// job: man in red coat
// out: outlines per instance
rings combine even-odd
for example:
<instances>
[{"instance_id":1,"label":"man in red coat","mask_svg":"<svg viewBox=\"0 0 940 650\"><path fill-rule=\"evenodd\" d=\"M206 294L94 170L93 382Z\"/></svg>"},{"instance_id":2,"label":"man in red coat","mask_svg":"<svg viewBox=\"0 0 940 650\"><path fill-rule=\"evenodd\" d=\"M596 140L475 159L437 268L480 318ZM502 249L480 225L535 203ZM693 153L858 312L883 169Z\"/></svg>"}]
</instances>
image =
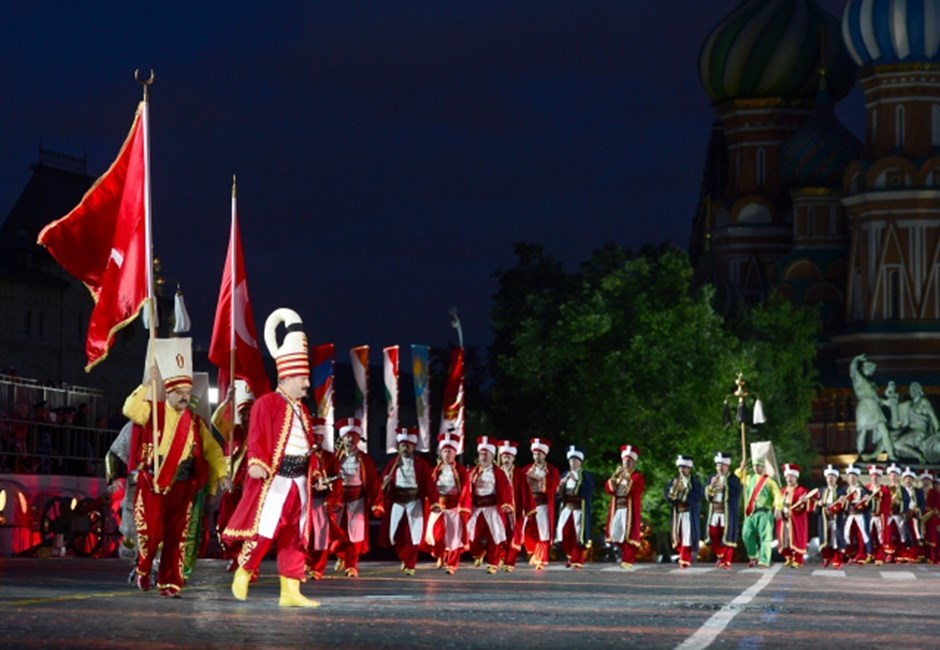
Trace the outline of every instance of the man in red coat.
<instances>
[{"instance_id":1,"label":"man in red coat","mask_svg":"<svg viewBox=\"0 0 940 650\"><path fill-rule=\"evenodd\" d=\"M336 543L337 570L345 570L346 577L359 577L358 564L360 556L369 550L369 514L380 518L384 513L380 482L374 462L359 446L363 433L360 420L353 418L347 418L336 423L335 427L342 441L342 446L336 457L343 483L343 500L336 517L337 527L343 538Z\"/></svg>"},{"instance_id":2,"label":"man in red coat","mask_svg":"<svg viewBox=\"0 0 940 650\"><path fill-rule=\"evenodd\" d=\"M782 517L777 521L778 549L785 559L785 565L794 568L802 568L808 541L808 512L813 509L815 505L813 499L818 490L808 492L805 487L798 484L800 469L796 464L784 464L783 469L785 484L781 491L783 499Z\"/></svg>"},{"instance_id":3,"label":"man in red coat","mask_svg":"<svg viewBox=\"0 0 940 650\"><path fill-rule=\"evenodd\" d=\"M940 561L940 532L937 527L940 523L940 484L930 471L926 470L920 475L925 503L925 509L923 516L925 561L935 565Z\"/></svg>"},{"instance_id":4,"label":"man in red coat","mask_svg":"<svg viewBox=\"0 0 940 650\"><path fill-rule=\"evenodd\" d=\"M308 577L317 580L321 579L325 571L331 543L338 537L333 513L342 506L342 484L335 455L323 447L326 436L326 419L316 417L313 421L314 452L317 468L314 472L311 493L312 502L311 511L312 517L310 545L308 549L307 568Z\"/></svg>"},{"instance_id":5,"label":"man in red coat","mask_svg":"<svg viewBox=\"0 0 940 650\"><path fill-rule=\"evenodd\" d=\"M183 584L182 568L186 532L192 516L195 494L209 482L213 493L216 481L225 490L231 486L223 451L210 432L207 423L189 408L192 392L191 340L187 338L155 339L153 351L156 367L149 370L151 381L138 387L126 400L123 409L124 415L133 422L128 467L137 474L134 514L138 540L137 585L143 591L151 590L151 567L162 542L157 584L161 596L179 599ZM166 395L165 401L154 400L147 393L159 380ZM153 453L155 446L159 451L155 460Z\"/></svg>"},{"instance_id":6,"label":"man in red coat","mask_svg":"<svg viewBox=\"0 0 940 650\"><path fill-rule=\"evenodd\" d=\"M223 493L219 502L216 523L216 532L222 547L223 557L228 560L227 569L232 572L238 568L237 558L241 550L241 544L237 542L228 545L224 540L222 534L241 497L247 473L247 465L244 461L246 450L246 432L249 428L251 407L254 402L254 397L244 380L236 379L229 396L216 410L212 417L212 423L226 441L230 450L229 461L233 477L231 490Z\"/></svg>"},{"instance_id":7,"label":"man in red coat","mask_svg":"<svg viewBox=\"0 0 940 650\"><path fill-rule=\"evenodd\" d=\"M471 485L471 511L467 524L470 553L475 559L486 560L488 574L497 573L501 550L507 541L506 518L513 516L514 506L512 487L505 473L494 464L496 449L495 441L487 436L479 436L477 440L478 462L470 472L469 481Z\"/></svg>"},{"instance_id":8,"label":"man in red coat","mask_svg":"<svg viewBox=\"0 0 940 650\"><path fill-rule=\"evenodd\" d=\"M500 460L500 468L506 475L512 487L514 508L512 514L506 517L507 527L507 539L503 546L500 563L501 568L508 573L514 571L518 553L522 546L523 538L522 534L525 515L525 500L528 489L525 473L514 465L519 447L513 440L502 440L498 448Z\"/></svg>"},{"instance_id":9,"label":"man in red coat","mask_svg":"<svg viewBox=\"0 0 940 650\"><path fill-rule=\"evenodd\" d=\"M379 533L380 544L387 546L393 546L399 559L402 563L401 568L406 575L414 576L419 548L425 533L425 511L429 498L436 501L436 494L430 477L431 471L426 461L414 454L418 439L417 428L398 427L395 434L399 453L385 466L381 479L384 501L384 512Z\"/></svg>"},{"instance_id":10,"label":"man in red coat","mask_svg":"<svg viewBox=\"0 0 940 650\"><path fill-rule=\"evenodd\" d=\"M524 524L524 538L530 564L534 565L537 570L542 570L549 564L549 550L554 529L554 508L555 496L560 480L560 474L558 469L545 461L550 448L550 442L542 438L532 438L529 443L534 461L524 469L529 489L526 507L526 516Z\"/></svg>"},{"instance_id":11,"label":"man in red coat","mask_svg":"<svg viewBox=\"0 0 940 650\"><path fill-rule=\"evenodd\" d=\"M868 467L870 482L866 487L871 495L870 504L871 513L870 522L870 533L874 562L877 567L884 563L888 549L893 547L887 542L888 520L891 514L891 493L888 486L881 484L884 470L875 464Z\"/></svg>"},{"instance_id":12,"label":"man in red coat","mask_svg":"<svg viewBox=\"0 0 940 650\"><path fill-rule=\"evenodd\" d=\"M460 557L467 545L466 521L471 504L469 473L467 469L455 461L460 444L460 437L453 433L448 432L438 435L438 462L432 471L431 478L438 500L430 504L430 508L425 541L433 557L437 558L438 568L443 567L448 574L453 575L459 566Z\"/></svg>"},{"instance_id":13,"label":"man in red coat","mask_svg":"<svg viewBox=\"0 0 940 650\"><path fill-rule=\"evenodd\" d=\"M642 474L635 469L638 458L638 449L630 444L621 446L621 464L613 474L605 483L605 491L611 496L605 533L607 541L621 547L621 569L632 570L636 561L636 555L641 543L641 524L642 496L645 489L645 480Z\"/></svg>"},{"instance_id":14,"label":"man in red coat","mask_svg":"<svg viewBox=\"0 0 940 650\"><path fill-rule=\"evenodd\" d=\"M311 457L313 440L311 416L302 401L310 386L307 344L300 317L290 309L279 308L269 316L265 325L265 342L270 353L276 360L278 375L278 389L261 397L253 405L247 443L247 476L242 497L223 534L228 543L242 541L242 548L232 586L232 593L237 600L247 600L250 580L273 545L277 550L277 564L281 588L279 605L285 607L315 607L320 604L303 596L299 590L300 583L305 580L306 550L310 536L311 517L309 496L312 474L317 468ZM283 322L287 331L281 346L277 346L276 329Z\"/></svg>"}]
</instances>

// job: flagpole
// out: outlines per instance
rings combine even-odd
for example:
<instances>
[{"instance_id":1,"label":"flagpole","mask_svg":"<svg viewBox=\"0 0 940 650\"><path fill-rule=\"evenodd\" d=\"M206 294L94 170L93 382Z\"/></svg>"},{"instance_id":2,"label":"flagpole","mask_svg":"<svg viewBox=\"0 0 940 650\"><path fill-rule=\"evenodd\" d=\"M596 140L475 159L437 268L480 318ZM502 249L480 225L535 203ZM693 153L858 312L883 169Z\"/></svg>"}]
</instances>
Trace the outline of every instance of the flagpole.
<instances>
[{"instance_id":1,"label":"flagpole","mask_svg":"<svg viewBox=\"0 0 940 650\"><path fill-rule=\"evenodd\" d=\"M153 272L153 253L151 211L149 121L149 86L154 82L154 74L151 69L149 78L141 79L139 69L135 69L134 77L142 85L143 93L141 120L142 118L144 157L144 207L146 263L147 305L149 312L149 337L147 366L150 376L152 408L152 434L154 442L153 453L153 490L157 492L157 479L160 468L159 452L160 444L160 433L157 423L157 385L156 378L151 372L155 364L156 312Z\"/></svg>"},{"instance_id":2,"label":"flagpole","mask_svg":"<svg viewBox=\"0 0 940 650\"><path fill-rule=\"evenodd\" d=\"M236 177L233 173L231 208L230 243L230 257L229 262L231 271L230 276L231 285L230 290L230 306L229 369L229 385L226 392L234 396L234 391L229 389L234 387L235 377L235 357L236 337L235 322L236 315L235 310L237 279L237 272L235 255L236 241L237 196L236 185ZM229 439L229 470L230 476L234 477L234 424L237 417L237 406L233 398L231 406L232 410L233 432Z\"/></svg>"}]
</instances>

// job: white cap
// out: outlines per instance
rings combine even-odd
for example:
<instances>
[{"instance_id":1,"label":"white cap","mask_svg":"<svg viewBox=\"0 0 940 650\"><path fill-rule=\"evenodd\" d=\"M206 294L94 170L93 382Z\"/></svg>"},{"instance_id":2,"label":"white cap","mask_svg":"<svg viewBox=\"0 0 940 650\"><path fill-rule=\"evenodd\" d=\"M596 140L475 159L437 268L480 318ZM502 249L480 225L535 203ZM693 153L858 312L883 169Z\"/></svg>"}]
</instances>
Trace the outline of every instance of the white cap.
<instances>
[{"instance_id":1,"label":"white cap","mask_svg":"<svg viewBox=\"0 0 940 650\"><path fill-rule=\"evenodd\" d=\"M797 465L793 464L783 464L783 473L784 477L791 476L798 478L800 475L800 469Z\"/></svg>"},{"instance_id":2,"label":"white cap","mask_svg":"<svg viewBox=\"0 0 940 650\"><path fill-rule=\"evenodd\" d=\"M676 467L684 467L693 468L694 464L692 458L682 455L678 455L676 461L675 460Z\"/></svg>"},{"instance_id":3,"label":"white cap","mask_svg":"<svg viewBox=\"0 0 940 650\"><path fill-rule=\"evenodd\" d=\"M445 447L449 447L459 452L460 442L460 436L452 432L449 431L438 435L438 451L442 450Z\"/></svg>"},{"instance_id":4,"label":"white cap","mask_svg":"<svg viewBox=\"0 0 940 650\"><path fill-rule=\"evenodd\" d=\"M408 427L400 426L396 428L396 442L400 443L403 442L407 442L416 445L418 441L417 427Z\"/></svg>"},{"instance_id":5,"label":"white cap","mask_svg":"<svg viewBox=\"0 0 940 650\"><path fill-rule=\"evenodd\" d=\"M154 356L166 393L183 386L192 387L193 383L192 356L192 338L159 338L154 340Z\"/></svg>"},{"instance_id":6,"label":"white cap","mask_svg":"<svg viewBox=\"0 0 940 650\"><path fill-rule=\"evenodd\" d=\"M907 477L918 478L918 475L908 466L909 467L905 467L902 473L902 477Z\"/></svg>"},{"instance_id":7,"label":"white cap","mask_svg":"<svg viewBox=\"0 0 940 650\"><path fill-rule=\"evenodd\" d=\"M571 445L568 450L566 455L569 460L572 458L577 458L583 462L584 458L584 453L576 448L574 445Z\"/></svg>"},{"instance_id":8,"label":"white cap","mask_svg":"<svg viewBox=\"0 0 940 650\"><path fill-rule=\"evenodd\" d=\"M860 476L861 474L861 469L854 465L848 465L845 469L846 475L855 474L853 475Z\"/></svg>"},{"instance_id":9,"label":"white cap","mask_svg":"<svg viewBox=\"0 0 940 650\"><path fill-rule=\"evenodd\" d=\"M715 455L713 460L715 464L721 464L730 465L732 460L730 454L725 454L724 452L718 451Z\"/></svg>"},{"instance_id":10,"label":"white cap","mask_svg":"<svg viewBox=\"0 0 940 650\"><path fill-rule=\"evenodd\" d=\"M833 476L838 478L840 474L837 468L835 468L832 464L828 464L823 471L823 476Z\"/></svg>"},{"instance_id":11,"label":"white cap","mask_svg":"<svg viewBox=\"0 0 940 650\"><path fill-rule=\"evenodd\" d=\"M620 447L621 454L621 458L623 459L629 456L635 461L638 459L638 449L634 446L628 444Z\"/></svg>"},{"instance_id":12,"label":"white cap","mask_svg":"<svg viewBox=\"0 0 940 650\"><path fill-rule=\"evenodd\" d=\"M541 438L532 438L530 441L530 447L532 452L539 451L545 454L549 454L550 445L549 441Z\"/></svg>"},{"instance_id":13,"label":"white cap","mask_svg":"<svg viewBox=\"0 0 940 650\"><path fill-rule=\"evenodd\" d=\"M895 463L893 463L887 467L886 472L887 474L893 473L901 475L902 471L900 467Z\"/></svg>"},{"instance_id":14,"label":"white cap","mask_svg":"<svg viewBox=\"0 0 940 650\"><path fill-rule=\"evenodd\" d=\"M478 452L485 450L489 451L491 454L496 455L496 448L495 441L488 436L484 435L476 438L477 448Z\"/></svg>"},{"instance_id":15,"label":"white cap","mask_svg":"<svg viewBox=\"0 0 940 650\"><path fill-rule=\"evenodd\" d=\"M241 379L237 379L234 381L235 393L235 405L236 409L253 402L255 398L248 385L247 382Z\"/></svg>"},{"instance_id":16,"label":"white cap","mask_svg":"<svg viewBox=\"0 0 940 650\"><path fill-rule=\"evenodd\" d=\"M358 435L362 438L363 434L360 420L353 418L347 418L337 421L334 426L337 430L338 434L342 437L351 433L354 433Z\"/></svg>"},{"instance_id":17,"label":"white cap","mask_svg":"<svg viewBox=\"0 0 940 650\"><path fill-rule=\"evenodd\" d=\"M503 440L499 442L498 451L500 455L507 453L516 456L518 452L518 445L514 441L508 440Z\"/></svg>"}]
</instances>

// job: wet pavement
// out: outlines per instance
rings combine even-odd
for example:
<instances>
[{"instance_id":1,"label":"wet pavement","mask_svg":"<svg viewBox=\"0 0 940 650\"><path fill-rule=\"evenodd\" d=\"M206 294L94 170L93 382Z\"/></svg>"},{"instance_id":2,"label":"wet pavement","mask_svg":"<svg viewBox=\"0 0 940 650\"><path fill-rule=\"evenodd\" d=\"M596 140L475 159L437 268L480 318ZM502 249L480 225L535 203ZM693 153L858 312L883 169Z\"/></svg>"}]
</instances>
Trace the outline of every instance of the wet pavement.
<instances>
[{"instance_id":1,"label":"wet pavement","mask_svg":"<svg viewBox=\"0 0 940 650\"><path fill-rule=\"evenodd\" d=\"M302 593L321 602L319 609L291 609L278 607L279 584L274 563L267 561L246 602L235 601L230 594L231 577L220 560L200 560L182 599L163 599L154 591L143 593L126 583L130 564L120 559L50 558L46 559L0 558L0 648L324 648L673 648L678 647L793 648L940 647L940 625L937 614L940 592L940 567L927 565L823 569L817 564L794 570L776 565L769 572L737 565L730 572L703 565L680 571L673 565L643 564L628 572L613 564L592 563L579 572L555 564L540 572L525 564L512 573L490 574L465 564L453 577L424 562L413 577L403 575L394 562L363 562L358 580L330 572L322 581L303 584Z\"/></svg>"}]
</instances>

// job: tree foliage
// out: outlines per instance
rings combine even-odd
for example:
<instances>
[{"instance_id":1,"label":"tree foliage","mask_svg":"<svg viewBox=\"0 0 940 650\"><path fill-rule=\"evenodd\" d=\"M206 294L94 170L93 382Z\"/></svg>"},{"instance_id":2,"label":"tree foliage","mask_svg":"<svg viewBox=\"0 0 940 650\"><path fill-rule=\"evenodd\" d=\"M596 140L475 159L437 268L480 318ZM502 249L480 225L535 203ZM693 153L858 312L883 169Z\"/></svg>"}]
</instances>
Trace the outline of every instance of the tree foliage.
<instances>
[{"instance_id":1,"label":"tree foliage","mask_svg":"<svg viewBox=\"0 0 940 650\"><path fill-rule=\"evenodd\" d=\"M577 273L567 273L538 247L517 247L518 267L497 273L501 286L494 300L495 342L493 352L492 421L501 434L521 441L533 436L547 437L554 442L550 460L566 468L565 448L575 444L586 453L586 468L596 473L599 487L619 461L619 446L629 443L641 449L639 468L646 477L645 518L661 526L666 519L662 487L675 473L676 454L692 455L702 476L708 474L715 451L722 450L740 456L739 430L722 428L721 410L724 397L733 390L737 371L742 371L764 400L770 420L765 431L749 434L749 438L779 441L784 452L805 460L809 447L806 426L812 394L813 318L780 301L744 313L729 325L712 309L712 290L693 287L691 266L685 253L664 247L634 253L609 245L595 253Z\"/></svg>"}]
</instances>

